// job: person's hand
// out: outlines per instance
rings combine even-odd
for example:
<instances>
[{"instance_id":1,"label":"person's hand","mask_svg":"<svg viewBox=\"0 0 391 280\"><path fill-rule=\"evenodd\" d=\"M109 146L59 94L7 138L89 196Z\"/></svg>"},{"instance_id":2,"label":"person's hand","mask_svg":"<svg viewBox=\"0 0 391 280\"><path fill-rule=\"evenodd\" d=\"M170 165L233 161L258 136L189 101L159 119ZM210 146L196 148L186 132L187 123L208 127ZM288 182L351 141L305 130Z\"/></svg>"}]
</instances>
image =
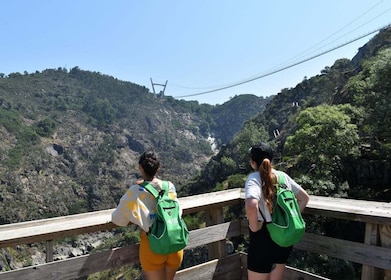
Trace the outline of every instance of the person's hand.
<instances>
[{"instance_id":1,"label":"person's hand","mask_svg":"<svg viewBox=\"0 0 391 280\"><path fill-rule=\"evenodd\" d=\"M138 179L137 181L136 179L136 184L142 184L144 181L144 179Z\"/></svg>"}]
</instances>

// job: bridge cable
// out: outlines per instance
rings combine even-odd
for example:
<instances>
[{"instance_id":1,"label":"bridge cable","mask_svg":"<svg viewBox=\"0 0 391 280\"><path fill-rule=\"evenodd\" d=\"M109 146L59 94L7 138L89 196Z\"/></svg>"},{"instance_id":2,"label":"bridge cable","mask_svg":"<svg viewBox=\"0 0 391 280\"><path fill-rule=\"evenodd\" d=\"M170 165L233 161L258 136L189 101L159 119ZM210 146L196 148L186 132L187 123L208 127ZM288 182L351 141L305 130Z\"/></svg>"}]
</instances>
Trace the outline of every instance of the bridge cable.
<instances>
[{"instance_id":1,"label":"bridge cable","mask_svg":"<svg viewBox=\"0 0 391 280\"><path fill-rule=\"evenodd\" d=\"M198 93L179 96L172 96L175 98L180 98L196 96L202 95L219 91L234 87L254 81L263 78L277 73L293 67L316 58L333 51L354 42L366 37L383 29L391 26L391 23L380 28L378 28L365 34L333 48L327 50L318 54L312 56L299 61L295 63L290 64L287 66L278 68L278 69L271 71L261 75L254 78L248 79L244 81L236 83L226 86L211 90Z\"/></svg>"}]
</instances>

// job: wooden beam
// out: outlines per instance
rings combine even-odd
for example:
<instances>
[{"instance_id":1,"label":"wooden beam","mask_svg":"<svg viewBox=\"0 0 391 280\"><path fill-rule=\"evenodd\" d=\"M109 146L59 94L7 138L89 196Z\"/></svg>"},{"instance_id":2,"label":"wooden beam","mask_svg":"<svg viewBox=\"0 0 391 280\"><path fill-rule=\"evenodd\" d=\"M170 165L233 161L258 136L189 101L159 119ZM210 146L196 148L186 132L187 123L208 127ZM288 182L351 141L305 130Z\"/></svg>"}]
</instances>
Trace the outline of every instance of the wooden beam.
<instances>
[{"instance_id":1,"label":"wooden beam","mask_svg":"<svg viewBox=\"0 0 391 280\"><path fill-rule=\"evenodd\" d=\"M219 259L226 256L227 254L226 242L225 237L223 240L217 241L213 243L208 244L208 259L210 260L215 259ZM224 223L224 217L223 208L217 207L211 209L206 212L206 225L209 226Z\"/></svg>"},{"instance_id":2,"label":"wooden beam","mask_svg":"<svg viewBox=\"0 0 391 280\"><path fill-rule=\"evenodd\" d=\"M241 279L241 269L240 254L236 253L223 258L219 259L212 260L205 263L182 270L178 271L174 279L177 280L200 279L205 280L213 279L214 280L226 280Z\"/></svg>"},{"instance_id":3,"label":"wooden beam","mask_svg":"<svg viewBox=\"0 0 391 280\"><path fill-rule=\"evenodd\" d=\"M391 248L387 248L383 247L366 244L333 238L309 233L305 233L303 240L294 246L295 248L315 253L322 254L341 259L375 267L385 269L391 269Z\"/></svg>"},{"instance_id":4,"label":"wooden beam","mask_svg":"<svg viewBox=\"0 0 391 280\"><path fill-rule=\"evenodd\" d=\"M84 276L132 263L139 266L138 251L138 243L133 245L102 252L67 259L29 267L11 271L0 273L0 280L39 280L43 279L52 280L66 280ZM236 221L216 225L209 227L190 231L189 243L186 249L192 248L223 240L230 237L240 235L240 222ZM185 279L192 279L190 278L182 278Z\"/></svg>"},{"instance_id":5,"label":"wooden beam","mask_svg":"<svg viewBox=\"0 0 391 280\"><path fill-rule=\"evenodd\" d=\"M111 214L113 210L105 210L90 213L86 213L68 216L32 221L0 226L0 248L8 247L21 244L29 244L49 240L60 239L69 236L99 231L108 230L116 227L117 226L111 223Z\"/></svg>"},{"instance_id":6,"label":"wooden beam","mask_svg":"<svg viewBox=\"0 0 391 280\"><path fill-rule=\"evenodd\" d=\"M52 262L53 260L53 244L54 244L53 240L50 240L45 242L46 244L45 243L46 251L46 262L49 263L47 262Z\"/></svg>"},{"instance_id":7,"label":"wooden beam","mask_svg":"<svg viewBox=\"0 0 391 280\"><path fill-rule=\"evenodd\" d=\"M370 245L380 245L380 238L379 234L378 225L376 224L367 223L365 226L365 234L364 243ZM381 279L382 277L383 271L378 268L370 266L364 265L362 267L361 278L362 280L371 279Z\"/></svg>"},{"instance_id":8,"label":"wooden beam","mask_svg":"<svg viewBox=\"0 0 391 280\"><path fill-rule=\"evenodd\" d=\"M391 249L391 225L379 225L380 241L380 243L382 247L386 247ZM388 269L384 271L384 279L391 279L391 269Z\"/></svg>"},{"instance_id":9,"label":"wooden beam","mask_svg":"<svg viewBox=\"0 0 391 280\"><path fill-rule=\"evenodd\" d=\"M193 196L183 197L179 198L181 205L183 208L184 214L193 213L201 211L205 211L213 208L226 206L240 203L242 202L241 195L241 189L231 189L223 191L216 192L212 192Z\"/></svg>"},{"instance_id":10,"label":"wooden beam","mask_svg":"<svg viewBox=\"0 0 391 280\"><path fill-rule=\"evenodd\" d=\"M298 269L288 266L286 266L286 269L284 273L284 280L330 280L330 279L311 273ZM248 279L247 274L247 254L242 252L241 255L241 266L243 271L242 272L242 278L240 279L246 280Z\"/></svg>"},{"instance_id":11,"label":"wooden beam","mask_svg":"<svg viewBox=\"0 0 391 280\"><path fill-rule=\"evenodd\" d=\"M0 273L0 279L5 280L64 280L73 279L84 276L132 263L138 263L138 245L131 245L129 246L88 255L66 259L61 261L56 261L45 264L33 266L12 271L4 272Z\"/></svg>"},{"instance_id":12,"label":"wooden beam","mask_svg":"<svg viewBox=\"0 0 391 280\"><path fill-rule=\"evenodd\" d=\"M27 244L61 238L69 236L112 229L116 227L111 221L111 214L114 209L100 211L27 222L0 226L0 248L21 244ZM391 248L386 248L387 243L381 244L386 247L347 241L313 234L306 233L304 239L294 247L307 251L326 255L391 271ZM376 226L376 224L389 228L391 224L391 203L324 197L312 196L305 213L341 219L364 222ZM217 207L222 207L239 203L243 203L244 195L243 188L179 198L185 214L208 210ZM192 231L190 237L191 241L189 247L221 241L230 236L238 235L241 233L246 234L247 229L247 220L221 224L198 230ZM40 265L33 268L25 268L21 270L34 269L40 271L45 271ZM56 268L52 271L55 275L60 274L63 269ZM79 269L77 265L68 265L71 271ZM95 257L85 256L92 265ZM375 238L373 234L369 234L365 240L371 240ZM79 259L81 264L86 259ZM12 279L24 279L22 278L8 278ZM107 267L103 264L102 269ZM73 257L70 262L74 261ZM54 265L53 263L46 265Z\"/></svg>"},{"instance_id":13,"label":"wooden beam","mask_svg":"<svg viewBox=\"0 0 391 280\"><path fill-rule=\"evenodd\" d=\"M27 244L49 240L58 239L68 236L113 229L117 226L111 223L111 214L114 209L105 210L61 217L39 220L0 226L0 248L9 247L21 244ZM337 198L311 196L310 201L305 211L305 213L371 223L389 225L391 224L391 203L387 203L347 199ZM244 198L244 194L243 189L233 189L229 190L179 198L185 214L206 210L217 206L221 207L234 204L241 203Z\"/></svg>"},{"instance_id":14,"label":"wooden beam","mask_svg":"<svg viewBox=\"0 0 391 280\"><path fill-rule=\"evenodd\" d=\"M0 225L0 248L10 247L21 244L29 244L42 241L59 239L70 236L113 229L117 226L111 222L111 215L114 209L105 210L92 212L66 216L4 225ZM184 214L206 210L215 207L222 207L226 205L231 205L240 202L240 189L235 189L224 191L179 198Z\"/></svg>"},{"instance_id":15,"label":"wooden beam","mask_svg":"<svg viewBox=\"0 0 391 280\"><path fill-rule=\"evenodd\" d=\"M240 221L234 221L207 227L191 231L189 238L189 243L186 249L196 247L215 242L223 240L234 236L238 236L241 234L240 229Z\"/></svg>"},{"instance_id":16,"label":"wooden beam","mask_svg":"<svg viewBox=\"0 0 391 280\"><path fill-rule=\"evenodd\" d=\"M317 215L361 222L379 224L391 224L391 203L370 201L341 198L314 196L310 196L309 202L304 212L308 214Z\"/></svg>"}]
</instances>

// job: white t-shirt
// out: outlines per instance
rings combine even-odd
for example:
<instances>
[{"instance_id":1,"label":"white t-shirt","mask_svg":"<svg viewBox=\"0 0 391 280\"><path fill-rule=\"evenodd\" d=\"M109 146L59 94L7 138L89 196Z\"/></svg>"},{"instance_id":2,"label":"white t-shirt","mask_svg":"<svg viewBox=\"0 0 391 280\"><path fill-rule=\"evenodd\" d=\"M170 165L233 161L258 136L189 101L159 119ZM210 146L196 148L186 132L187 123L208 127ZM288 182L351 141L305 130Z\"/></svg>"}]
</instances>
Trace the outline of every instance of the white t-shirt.
<instances>
[{"instance_id":1,"label":"white t-shirt","mask_svg":"<svg viewBox=\"0 0 391 280\"><path fill-rule=\"evenodd\" d=\"M267 221L271 221L271 215L266 204L263 194L262 189L262 180L260 177L260 173L257 171L250 174L247 179L245 185L245 199L249 199L252 198L258 200L258 207L265 217ZM285 177L285 182L287 186L295 195L301 191L302 187L298 184L288 175L285 172L273 170L272 171L277 177L277 172L282 173ZM264 219L258 210L258 221L264 221Z\"/></svg>"},{"instance_id":2,"label":"white t-shirt","mask_svg":"<svg viewBox=\"0 0 391 280\"><path fill-rule=\"evenodd\" d=\"M133 223L137 225L145 231L148 232L155 218L156 212L156 200L154 196L143 187L139 185L132 185L122 197L119 204L115 210L112 214L112 222L119 226L125 226L129 224L129 222ZM169 195L174 199L178 200L175 187L171 182L168 182ZM158 179L155 179L149 184L153 185L158 192L162 189L162 181Z\"/></svg>"}]
</instances>

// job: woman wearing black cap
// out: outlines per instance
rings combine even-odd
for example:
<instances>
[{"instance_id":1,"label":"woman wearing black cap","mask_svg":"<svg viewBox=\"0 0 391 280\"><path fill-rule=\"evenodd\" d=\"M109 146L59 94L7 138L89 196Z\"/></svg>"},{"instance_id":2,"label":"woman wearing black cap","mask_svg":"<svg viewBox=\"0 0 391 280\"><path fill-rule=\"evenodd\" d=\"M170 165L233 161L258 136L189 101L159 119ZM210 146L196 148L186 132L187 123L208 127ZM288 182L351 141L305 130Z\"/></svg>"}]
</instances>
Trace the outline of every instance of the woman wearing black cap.
<instances>
[{"instance_id":1,"label":"woman wearing black cap","mask_svg":"<svg viewBox=\"0 0 391 280\"><path fill-rule=\"evenodd\" d=\"M254 171L248 177L245 185L246 213L249 223L249 241L247 267L249 280L274 279L272 280L283 279L285 265L293 247L281 247L272 240L266 226L264 226L264 216L267 221L271 220L273 197L276 193L277 175L279 171L285 178L286 185L292 190L296 197L301 211L303 211L309 201L309 197L306 191L284 172L275 170L272 166L273 152L271 148L268 144L260 142L250 148L250 164Z\"/></svg>"}]
</instances>

